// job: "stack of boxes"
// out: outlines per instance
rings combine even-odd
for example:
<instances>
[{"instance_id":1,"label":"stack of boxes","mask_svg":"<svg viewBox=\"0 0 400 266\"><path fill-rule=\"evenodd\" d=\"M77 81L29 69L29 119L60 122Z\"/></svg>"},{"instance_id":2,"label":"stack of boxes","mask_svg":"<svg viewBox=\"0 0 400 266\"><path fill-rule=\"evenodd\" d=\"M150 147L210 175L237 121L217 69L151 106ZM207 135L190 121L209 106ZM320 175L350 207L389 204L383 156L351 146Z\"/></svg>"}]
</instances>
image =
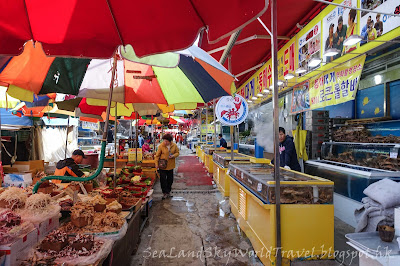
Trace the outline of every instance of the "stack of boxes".
<instances>
[{"instance_id":1,"label":"stack of boxes","mask_svg":"<svg viewBox=\"0 0 400 266\"><path fill-rule=\"evenodd\" d=\"M310 111L306 113L306 119L305 128L308 132L306 142L307 152L309 159L317 159L321 157L321 147L323 142L329 141L329 111Z\"/></svg>"}]
</instances>

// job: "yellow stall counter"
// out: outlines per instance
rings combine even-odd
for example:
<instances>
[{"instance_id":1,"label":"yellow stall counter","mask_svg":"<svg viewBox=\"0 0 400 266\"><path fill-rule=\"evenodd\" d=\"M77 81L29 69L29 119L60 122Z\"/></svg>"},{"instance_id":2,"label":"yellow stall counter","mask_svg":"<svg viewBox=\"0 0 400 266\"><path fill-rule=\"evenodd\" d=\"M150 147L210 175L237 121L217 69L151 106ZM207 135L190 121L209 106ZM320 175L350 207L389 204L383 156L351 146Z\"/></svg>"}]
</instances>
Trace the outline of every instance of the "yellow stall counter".
<instances>
[{"instance_id":1,"label":"yellow stall counter","mask_svg":"<svg viewBox=\"0 0 400 266\"><path fill-rule=\"evenodd\" d=\"M333 204L281 204L281 227L282 257L286 263L295 259L333 259L332 253L329 257L329 250L333 252L334 248L334 208ZM227 176L230 182L230 203L232 212L236 218L240 227L246 234L250 240L257 255L264 265L275 265L276 239L275 241L276 227L275 217L276 207L274 204L267 204L262 201L245 187L231 176Z\"/></svg>"},{"instance_id":2,"label":"yellow stall counter","mask_svg":"<svg viewBox=\"0 0 400 266\"><path fill-rule=\"evenodd\" d=\"M229 178L230 177L226 176L228 168L227 167L231 160L231 156L230 151L222 151L213 154L212 162L213 166L212 172L213 174L213 178L219 190L224 197L228 197L230 189L229 190L230 182ZM241 154L234 150L234 160L237 161L247 162L254 158L247 155Z\"/></svg>"}]
</instances>

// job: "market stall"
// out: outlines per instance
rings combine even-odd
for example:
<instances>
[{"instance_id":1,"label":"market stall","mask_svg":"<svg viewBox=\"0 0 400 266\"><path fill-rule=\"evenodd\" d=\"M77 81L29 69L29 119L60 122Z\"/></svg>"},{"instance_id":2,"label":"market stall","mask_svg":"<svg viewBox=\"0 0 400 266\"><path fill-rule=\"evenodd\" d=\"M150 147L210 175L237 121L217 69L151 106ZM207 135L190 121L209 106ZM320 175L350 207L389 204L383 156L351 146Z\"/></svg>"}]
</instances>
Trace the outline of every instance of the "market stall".
<instances>
[{"instance_id":1,"label":"market stall","mask_svg":"<svg viewBox=\"0 0 400 266\"><path fill-rule=\"evenodd\" d=\"M282 257L287 260L302 259L330 259L323 250L334 250L334 218L333 195L333 182L325 179L281 168L280 175L281 186L280 191L282 239ZM274 237L277 225L275 220L276 206L274 171L273 167L267 164L244 162L231 162L229 166L230 190L230 202L231 208L241 228L249 238L255 250L263 254L258 256L265 265L275 265L275 255L267 254L268 250L276 248L276 241ZM313 253L313 257L308 256Z\"/></svg>"},{"instance_id":2,"label":"market stall","mask_svg":"<svg viewBox=\"0 0 400 266\"><path fill-rule=\"evenodd\" d=\"M213 178L220 191L223 196L228 197L230 190L230 184L229 175L227 175L228 166L231 160L231 153L227 151L225 152L214 152L212 156L213 160ZM234 161L246 161L246 162L250 161L251 157L238 153L236 150L234 153Z\"/></svg>"}]
</instances>

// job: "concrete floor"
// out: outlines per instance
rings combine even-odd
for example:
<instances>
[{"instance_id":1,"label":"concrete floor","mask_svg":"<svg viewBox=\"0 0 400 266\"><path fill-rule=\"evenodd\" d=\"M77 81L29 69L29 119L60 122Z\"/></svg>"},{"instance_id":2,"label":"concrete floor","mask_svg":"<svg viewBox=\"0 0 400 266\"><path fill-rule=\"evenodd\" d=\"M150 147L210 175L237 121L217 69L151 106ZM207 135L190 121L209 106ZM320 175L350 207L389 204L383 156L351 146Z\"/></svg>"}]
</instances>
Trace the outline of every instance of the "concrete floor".
<instances>
[{"instance_id":1,"label":"concrete floor","mask_svg":"<svg viewBox=\"0 0 400 266\"><path fill-rule=\"evenodd\" d=\"M172 199L161 200L162 195L160 185L156 184L153 196L153 202L148 223L141 235L141 240L136 254L131 258L131 265L236 265L262 265L259 259L253 255L251 243L239 227L234 216L230 213L229 200L222 197L218 190L211 186L191 187L186 188L176 182L173 186ZM348 226L340 220L335 219L335 246L338 256L336 261L295 261L290 265L358 265L358 259L346 255L348 251L353 251L346 243L344 235L350 232L354 232L354 228ZM185 148L181 150L182 155L192 154ZM185 178L181 174L175 178Z\"/></svg>"}]
</instances>

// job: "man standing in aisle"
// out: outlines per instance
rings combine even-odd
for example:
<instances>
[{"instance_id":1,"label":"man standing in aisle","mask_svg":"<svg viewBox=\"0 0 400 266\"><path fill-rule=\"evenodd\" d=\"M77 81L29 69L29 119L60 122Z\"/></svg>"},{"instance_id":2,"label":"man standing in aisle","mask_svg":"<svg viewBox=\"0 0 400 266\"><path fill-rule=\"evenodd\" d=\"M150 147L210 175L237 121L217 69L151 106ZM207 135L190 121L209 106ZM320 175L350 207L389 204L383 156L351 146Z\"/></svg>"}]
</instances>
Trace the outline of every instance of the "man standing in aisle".
<instances>
[{"instance_id":1,"label":"man standing in aisle","mask_svg":"<svg viewBox=\"0 0 400 266\"><path fill-rule=\"evenodd\" d=\"M226 140L222 137L222 134L219 134L220 143L220 147L227 148L227 144Z\"/></svg>"},{"instance_id":2,"label":"man standing in aisle","mask_svg":"<svg viewBox=\"0 0 400 266\"><path fill-rule=\"evenodd\" d=\"M280 162L280 166L285 168L297 171L301 171L301 168L298 161L295 146L293 141L293 137L286 135L285 130L283 127L279 127L279 142Z\"/></svg>"},{"instance_id":3,"label":"man standing in aisle","mask_svg":"<svg viewBox=\"0 0 400 266\"><path fill-rule=\"evenodd\" d=\"M143 148L142 147L144 143L144 139L142 135L141 134L138 136L139 148Z\"/></svg>"},{"instance_id":4,"label":"man standing in aisle","mask_svg":"<svg viewBox=\"0 0 400 266\"><path fill-rule=\"evenodd\" d=\"M82 150L76 149L72 154L71 158L63 159L65 160L60 160L56 165L56 170L54 174L54 175L59 176L69 176L80 177L84 176L84 174L79 168L78 164L82 163L83 158L85 158L85 156Z\"/></svg>"}]
</instances>

